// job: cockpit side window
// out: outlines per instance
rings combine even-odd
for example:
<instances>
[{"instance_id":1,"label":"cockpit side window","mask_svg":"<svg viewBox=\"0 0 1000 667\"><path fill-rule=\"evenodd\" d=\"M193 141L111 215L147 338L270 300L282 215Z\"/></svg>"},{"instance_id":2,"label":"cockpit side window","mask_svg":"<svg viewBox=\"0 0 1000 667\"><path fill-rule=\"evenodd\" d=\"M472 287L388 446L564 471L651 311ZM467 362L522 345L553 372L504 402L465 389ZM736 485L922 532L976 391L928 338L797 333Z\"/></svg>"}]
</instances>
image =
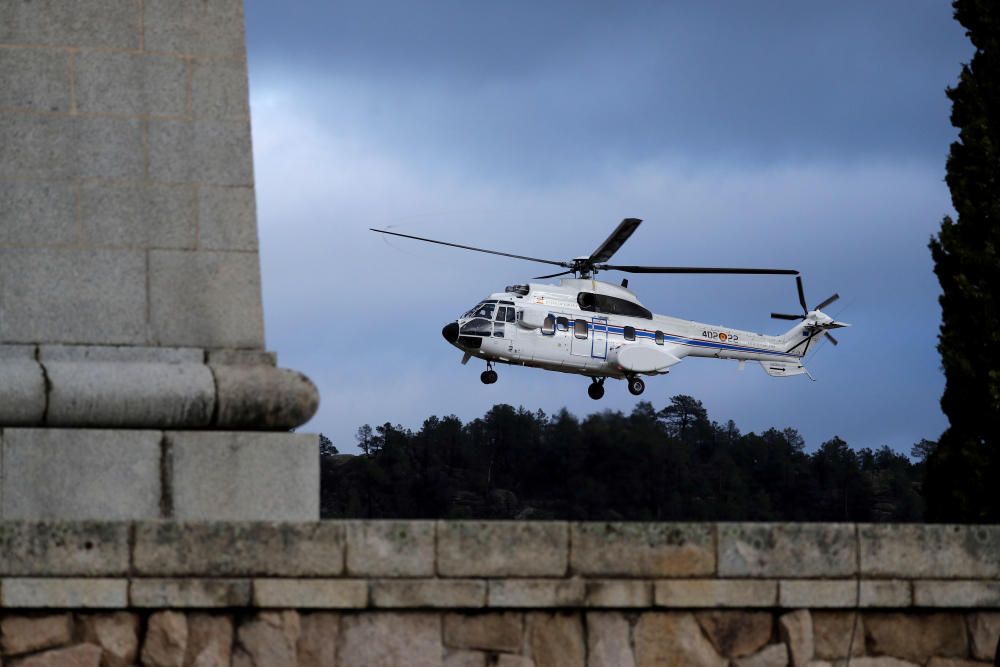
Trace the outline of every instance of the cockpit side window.
<instances>
[{"instance_id":1,"label":"cockpit side window","mask_svg":"<svg viewBox=\"0 0 1000 667\"><path fill-rule=\"evenodd\" d=\"M496 307L495 302L491 303L486 303L479 305L471 317L480 317L488 319L493 319L493 314Z\"/></svg>"},{"instance_id":2,"label":"cockpit side window","mask_svg":"<svg viewBox=\"0 0 1000 667\"><path fill-rule=\"evenodd\" d=\"M505 322L515 322L516 317L515 312L515 307L511 306L507 308Z\"/></svg>"}]
</instances>

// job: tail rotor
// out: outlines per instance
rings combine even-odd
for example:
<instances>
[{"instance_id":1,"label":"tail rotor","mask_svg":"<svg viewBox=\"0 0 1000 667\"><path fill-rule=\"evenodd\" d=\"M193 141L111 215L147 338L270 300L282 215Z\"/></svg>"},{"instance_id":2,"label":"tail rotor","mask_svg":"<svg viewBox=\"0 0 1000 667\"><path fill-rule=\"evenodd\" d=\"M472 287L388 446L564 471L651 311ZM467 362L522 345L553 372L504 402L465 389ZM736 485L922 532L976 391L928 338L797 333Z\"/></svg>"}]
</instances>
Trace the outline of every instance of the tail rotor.
<instances>
[{"instance_id":1,"label":"tail rotor","mask_svg":"<svg viewBox=\"0 0 1000 667\"><path fill-rule=\"evenodd\" d=\"M797 321L813 320L807 326L815 333L802 342L806 344L821 331L832 344L836 346L840 343L826 330L828 329L844 327L849 325L835 321L821 312L825 308L840 299L839 294L835 293L815 306L811 311L808 307L801 275L796 275L796 286L800 304L802 308L802 315L771 312L771 318L780 320Z\"/></svg>"}]
</instances>

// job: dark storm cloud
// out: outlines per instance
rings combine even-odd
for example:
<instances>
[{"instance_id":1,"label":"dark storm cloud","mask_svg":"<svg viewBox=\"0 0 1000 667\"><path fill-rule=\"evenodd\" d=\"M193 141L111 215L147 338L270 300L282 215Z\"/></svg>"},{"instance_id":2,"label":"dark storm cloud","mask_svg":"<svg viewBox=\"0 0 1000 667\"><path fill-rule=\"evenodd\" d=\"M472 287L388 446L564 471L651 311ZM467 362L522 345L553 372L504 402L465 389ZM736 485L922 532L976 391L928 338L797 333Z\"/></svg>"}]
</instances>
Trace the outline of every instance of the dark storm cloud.
<instances>
[{"instance_id":1,"label":"dark storm cloud","mask_svg":"<svg viewBox=\"0 0 1000 667\"><path fill-rule=\"evenodd\" d=\"M589 163L628 162L662 156L700 161L772 162L793 159L866 159L887 155L940 160L954 134L945 122L949 104L943 93L970 52L946 2L897 0L881 2L801 3L498 3L450 2L248 4L252 65L337 84L316 94L326 96L333 115L345 114L344 123L361 123L391 146L406 147L430 160L454 160L495 177L519 174L529 180L564 178ZM340 95L360 98L338 111ZM364 118L346 116L359 109Z\"/></svg>"},{"instance_id":2,"label":"dark storm cloud","mask_svg":"<svg viewBox=\"0 0 1000 667\"><path fill-rule=\"evenodd\" d=\"M807 362L819 381L770 379L759 369L693 359L649 383L648 398L661 406L671 394L689 393L705 401L715 418L733 418L745 430L788 425L800 429L812 448L836 434L858 447L888 444L904 452L920 437L937 437L945 423L937 405L943 383L934 344L940 316L926 241L949 206L942 165L953 134L945 92L971 51L946 2L909 0L834 3L710 2L658 3L274 2L246 1L258 203L268 341L288 366L305 371L319 383L324 404L308 428L328 433L342 449L350 449L357 425L392 420L415 428L429 414L480 415L496 401L582 414L601 408L630 410L636 401L618 386L598 405L587 399L581 378L525 369L504 369L500 383L487 389L440 337L440 326L489 292L539 273L533 265L373 237L366 227L397 225L412 233L560 260L590 251L624 215L647 220L618 258L625 263L792 266L803 270L812 304L838 290L844 297L830 312L857 325ZM640 298L656 312L774 333L785 325L767 320L768 311L794 309L797 299L788 280L633 277Z\"/></svg>"}]
</instances>

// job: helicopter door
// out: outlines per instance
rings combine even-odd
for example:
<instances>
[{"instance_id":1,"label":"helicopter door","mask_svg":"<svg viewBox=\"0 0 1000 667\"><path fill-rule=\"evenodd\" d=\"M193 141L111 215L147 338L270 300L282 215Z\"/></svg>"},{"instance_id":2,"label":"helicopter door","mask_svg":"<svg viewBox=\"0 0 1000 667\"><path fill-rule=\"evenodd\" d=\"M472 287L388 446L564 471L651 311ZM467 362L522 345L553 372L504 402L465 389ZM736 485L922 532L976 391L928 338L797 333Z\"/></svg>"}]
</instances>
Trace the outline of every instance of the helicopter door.
<instances>
[{"instance_id":1,"label":"helicopter door","mask_svg":"<svg viewBox=\"0 0 1000 667\"><path fill-rule=\"evenodd\" d=\"M592 342L591 355L593 358L606 359L607 355L607 346L608 318L594 317L592 320Z\"/></svg>"},{"instance_id":2,"label":"helicopter door","mask_svg":"<svg viewBox=\"0 0 1000 667\"><path fill-rule=\"evenodd\" d=\"M572 336L570 350L572 355L588 357L591 355L591 345L589 333L590 327L590 323L585 319L579 318L571 321L572 329Z\"/></svg>"}]
</instances>

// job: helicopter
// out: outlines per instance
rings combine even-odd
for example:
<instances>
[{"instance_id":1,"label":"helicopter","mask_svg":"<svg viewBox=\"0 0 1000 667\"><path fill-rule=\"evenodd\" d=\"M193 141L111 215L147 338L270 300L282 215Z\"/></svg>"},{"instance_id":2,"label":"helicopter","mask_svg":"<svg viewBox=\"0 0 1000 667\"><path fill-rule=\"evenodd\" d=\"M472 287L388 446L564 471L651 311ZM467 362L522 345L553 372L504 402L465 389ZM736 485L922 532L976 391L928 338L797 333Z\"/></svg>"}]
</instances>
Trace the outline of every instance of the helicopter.
<instances>
[{"instance_id":1,"label":"helicopter","mask_svg":"<svg viewBox=\"0 0 1000 667\"><path fill-rule=\"evenodd\" d=\"M441 330L445 340L463 352L462 365L475 356L487 362L479 379L487 385L497 382L496 364L520 365L590 377L588 395L595 400L603 398L605 379L627 380L629 392L637 397L646 389L642 376L664 375L687 357L737 360L742 371L746 361L758 361L768 375L775 377L806 375L813 380L801 359L825 337L834 345L839 344L829 330L851 326L821 312L840 297L837 293L808 309L800 271L789 269L612 265L607 263L640 226L642 219L626 217L593 253L566 261L550 260L480 248L379 229L369 228L377 233L556 266L565 270L531 279L544 280L565 276L558 284L532 283L511 285L490 295ZM802 314L771 313L771 318L798 322L784 334L774 336L655 314L642 305L624 278L619 285L595 279L599 271L616 271L637 274L705 274L794 275Z\"/></svg>"}]
</instances>

